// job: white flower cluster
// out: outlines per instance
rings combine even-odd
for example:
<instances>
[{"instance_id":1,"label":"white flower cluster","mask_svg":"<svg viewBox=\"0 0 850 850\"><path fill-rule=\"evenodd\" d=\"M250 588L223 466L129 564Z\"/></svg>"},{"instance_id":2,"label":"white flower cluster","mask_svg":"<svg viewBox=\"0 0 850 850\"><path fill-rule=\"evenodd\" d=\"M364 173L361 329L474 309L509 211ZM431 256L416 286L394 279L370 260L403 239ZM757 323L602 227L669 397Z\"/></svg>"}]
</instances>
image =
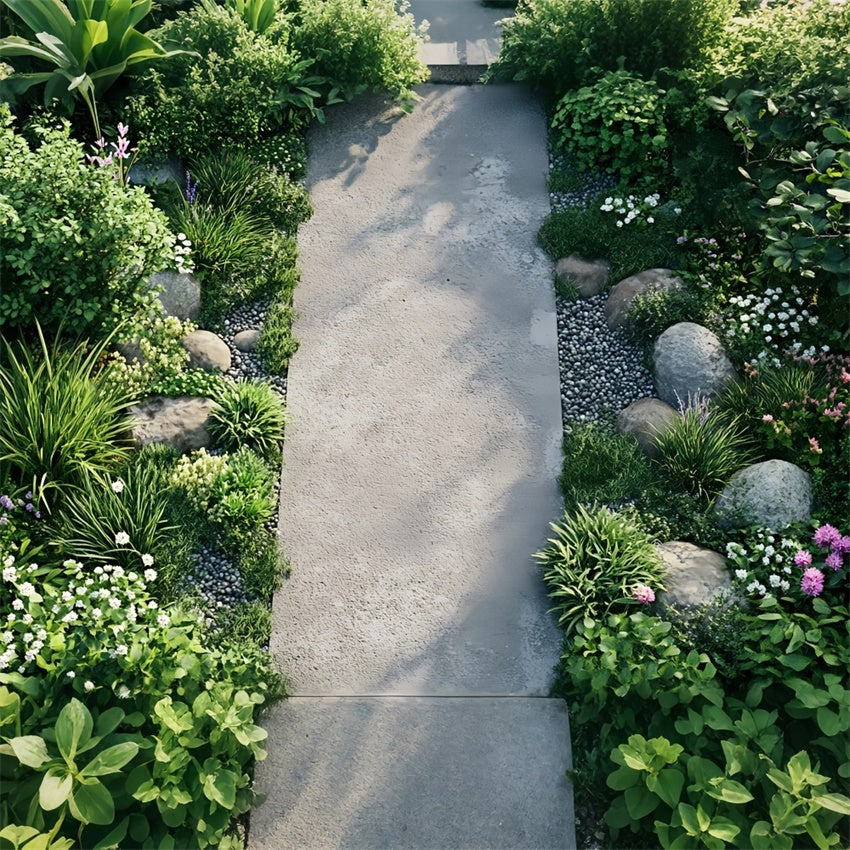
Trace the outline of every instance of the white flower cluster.
<instances>
[{"instance_id":1,"label":"white flower cluster","mask_svg":"<svg viewBox=\"0 0 850 850\"><path fill-rule=\"evenodd\" d=\"M801 546L798 542L785 536L778 539L769 529L762 528L755 531L752 537L753 541L749 548L737 542L728 542L726 548L726 557L737 567L733 572L735 583L744 587L748 594L763 597L770 597L775 592L787 592L792 585L788 578L794 571L794 556Z\"/></svg>"},{"instance_id":2,"label":"white flower cluster","mask_svg":"<svg viewBox=\"0 0 850 850\"><path fill-rule=\"evenodd\" d=\"M656 221L653 213L660 203L660 194L654 193L641 199L634 195L630 195L624 199L617 197L607 197L599 209L604 212L615 212L618 217L616 225L621 228L635 222L652 224ZM677 215L681 213L681 207L675 207L673 211Z\"/></svg>"},{"instance_id":3,"label":"white flower cluster","mask_svg":"<svg viewBox=\"0 0 850 850\"><path fill-rule=\"evenodd\" d=\"M172 260L174 267L178 273L185 274L190 274L194 271L195 267L194 261L192 257L192 244L189 238L181 232L176 235Z\"/></svg>"},{"instance_id":4,"label":"white flower cluster","mask_svg":"<svg viewBox=\"0 0 850 850\"><path fill-rule=\"evenodd\" d=\"M798 338L801 333L818 325L818 317L810 312L798 288L792 285L786 298L781 288L767 288L762 295L750 294L743 296L734 296L729 299L731 310L724 325L727 338L731 341L747 342L763 340L766 347L758 356L759 361L771 360L778 366L775 354L789 349L804 357L814 356L817 352L813 345L803 351L803 345ZM829 345L824 345L819 350L824 353L829 350Z\"/></svg>"},{"instance_id":5,"label":"white flower cluster","mask_svg":"<svg viewBox=\"0 0 850 850\"><path fill-rule=\"evenodd\" d=\"M142 556L147 567L142 575L115 565L96 566L88 575L80 563L70 559L63 564L65 572L61 589L48 585L37 588L27 578L39 569L34 563L23 569L16 566L14 557L10 555L3 562L3 581L12 585L15 596L1 636L3 650L0 654L0 671L15 667L21 674L29 671L46 645L65 646L65 633L72 629L80 629L98 638L99 649L111 655L127 655L126 644L119 639L130 623L155 620L160 627L168 626L168 616L159 612L157 602L150 597L146 586L157 578L151 555ZM107 644L110 635L118 642L111 650Z\"/></svg>"}]
</instances>

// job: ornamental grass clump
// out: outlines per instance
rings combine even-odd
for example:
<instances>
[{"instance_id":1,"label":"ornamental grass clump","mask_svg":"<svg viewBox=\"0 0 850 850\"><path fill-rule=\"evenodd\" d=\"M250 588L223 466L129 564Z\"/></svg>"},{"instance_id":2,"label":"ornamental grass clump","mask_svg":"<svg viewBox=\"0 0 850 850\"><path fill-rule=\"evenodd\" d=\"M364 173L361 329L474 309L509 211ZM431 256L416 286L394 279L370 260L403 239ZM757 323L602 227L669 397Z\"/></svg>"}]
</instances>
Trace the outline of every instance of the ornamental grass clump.
<instances>
[{"instance_id":1,"label":"ornamental grass clump","mask_svg":"<svg viewBox=\"0 0 850 850\"><path fill-rule=\"evenodd\" d=\"M570 634L586 618L597 620L605 616L614 606L648 602L653 589L663 590L663 566L649 536L627 517L604 508L591 511L578 504L575 510L565 513L563 522L550 524L555 536L534 556L543 568L543 577L549 589L549 595L555 602L553 609L561 626Z\"/></svg>"},{"instance_id":2,"label":"ornamental grass clump","mask_svg":"<svg viewBox=\"0 0 850 850\"><path fill-rule=\"evenodd\" d=\"M283 435L285 420L285 408L282 399L267 383L249 380L241 380L234 383L224 385L216 397L216 403L210 413L209 430L217 446L227 452L236 451L244 446L250 448L268 460L277 460Z\"/></svg>"}]
</instances>

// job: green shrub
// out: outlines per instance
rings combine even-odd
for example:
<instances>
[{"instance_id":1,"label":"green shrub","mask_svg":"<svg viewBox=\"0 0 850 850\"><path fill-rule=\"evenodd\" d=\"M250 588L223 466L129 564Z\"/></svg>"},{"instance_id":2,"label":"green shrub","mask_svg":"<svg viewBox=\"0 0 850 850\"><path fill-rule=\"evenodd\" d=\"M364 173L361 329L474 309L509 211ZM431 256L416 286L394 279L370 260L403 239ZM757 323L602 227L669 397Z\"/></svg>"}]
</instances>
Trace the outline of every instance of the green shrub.
<instances>
[{"instance_id":1,"label":"green shrub","mask_svg":"<svg viewBox=\"0 0 850 850\"><path fill-rule=\"evenodd\" d=\"M65 501L60 512L57 532L52 535L52 541L66 558L75 558L91 564L115 564L141 571L159 561L159 545L175 530L166 520L167 494L151 470L129 466L120 477L111 479L97 473L90 476L72 498Z\"/></svg>"},{"instance_id":2,"label":"green shrub","mask_svg":"<svg viewBox=\"0 0 850 850\"><path fill-rule=\"evenodd\" d=\"M781 3L760 4L747 14L736 17L727 26L723 39L718 42L712 57L712 72L719 77L736 77L747 87L762 88L804 89L815 85L846 85L850 75L850 50L846 37L850 27L850 10L845 3L836 3L829 0L789 0Z\"/></svg>"},{"instance_id":3,"label":"green shrub","mask_svg":"<svg viewBox=\"0 0 850 850\"><path fill-rule=\"evenodd\" d=\"M570 634L585 617L594 618L604 617L613 606L634 603L633 593L638 585L661 588L663 572L661 561L646 533L626 517L603 507L592 512L579 505L573 510L565 513L563 522L550 524L556 536L547 540L548 544L534 556L542 566L544 580L549 588L549 596L556 601L553 610L557 613L559 624Z\"/></svg>"},{"instance_id":4,"label":"green shrub","mask_svg":"<svg viewBox=\"0 0 850 850\"><path fill-rule=\"evenodd\" d=\"M264 36L253 32L236 12L212 3L199 3L166 23L156 32L157 38L175 43L200 54L200 58L184 55L175 57L161 67L149 69L133 79L125 110L130 124L139 130L141 154L175 154L187 160L200 153L236 145L248 145L283 128L289 109L281 110L289 97L298 94L305 98L302 123L311 117L310 104L321 99L305 95L297 89L306 76L306 65L287 44L286 27L273 26Z\"/></svg>"},{"instance_id":5,"label":"green shrub","mask_svg":"<svg viewBox=\"0 0 850 850\"><path fill-rule=\"evenodd\" d=\"M279 588L288 568L288 564L279 547L277 539L273 534L267 532L256 535L239 553L238 565L244 589L249 598L257 600L265 604L271 599L274 592Z\"/></svg>"},{"instance_id":6,"label":"green shrub","mask_svg":"<svg viewBox=\"0 0 850 850\"><path fill-rule=\"evenodd\" d=\"M227 452L235 452L244 445L272 462L279 458L285 420L285 409L282 399L267 383L247 380L241 380L224 386L215 397L216 403L211 412L208 428L216 445Z\"/></svg>"},{"instance_id":7,"label":"green shrub","mask_svg":"<svg viewBox=\"0 0 850 850\"><path fill-rule=\"evenodd\" d=\"M674 487L702 498L710 498L721 490L732 474L752 461L751 441L739 422L721 416L704 405L690 406L659 435L656 444L657 455L655 462L660 474Z\"/></svg>"},{"instance_id":8,"label":"green shrub","mask_svg":"<svg viewBox=\"0 0 850 850\"><path fill-rule=\"evenodd\" d=\"M639 293L632 303L627 316L626 329L630 338L643 349L646 355L650 354L657 339L665 330L675 324L682 322L706 323L708 306L712 293L697 286L687 286L673 289L656 288Z\"/></svg>"},{"instance_id":9,"label":"green shrub","mask_svg":"<svg viewBox=\"0 0 850 850\"><path fill-rule=\"evenodd\" d=\"M584 424L572 424L564 436L564 454L563 469L559 481L567 507L576 504L609 505L626 501L640 494L646 487L652 475L649 461L632 435L617 434L611 426L588 423Z\"/></svg>"},{"instance_id":10,"label":"green shrub","mask_svg":"<svg viewBox=\"0 0 850 850\"><path fill-rule=\"evenodd\" d=\"M98 373L98 367L109 339L94 345L85 340L74 347L63 347L58 336L49 346L39 328L39 351L35 353L22 343L15 347L6 342L4 362L0 361L0 462L8 464L18 485L31 490L42 503L50 508L55 496L64 497L93 473L107 473L127 457L131 448L123 415L131 401L121 389Z\"/></svg>"},{"instance_id":11,"label":"green shrub","mask_svg":"<svg viewBox=\"0 0 850 850\"><path fill-rule=\"evenodd\" d=\"M552 213L546 218L538 234L539 243L550 257L556 260L574 253L590 259L607 259L611 266L610 279L616 281L650 268L675 268L680 259L676 249L676 216L671 212L667 215L658 217L655 223L647 227L616 227L617 218L599 208L604 199L601 195L586 210L571 208Z\"/></svg>"},{"instance_id":12,"label":"green shrub","mask_svg":"<svg viewBox=\"0 0 850 850\"><path fill-rule=\"evenodd\" d=\"M301 179L306 175L307 149L304 133L296 130L290 130L285 132L263 138L249 146L238 145L232 149L246 151L255 161L279 168L293 180Z\"/></svg>"},{"instance_id":13,"label":"green shrub","mask_svg":"<svg viewBox=\"0 0 850 850\"><path fill-rule=\"evenodd\" d=\"M299 344L292 334L292 328L296 315L294 310L285 300L277 299L270 306L256 349L263 359L268 370L272 373L279 375L285 374L292 355L297 351Z\"/></svg>"},{"instance_id":14,"label":"green shrub","mask_svg":"<svg viewBox=\"0 0 850 850\"><path fill-rule=\"evenodd\" d=\"M650 78L661 67L677 69L700 63L708 50L722 38L725 25L737 4L728 0L673 0L661 3L656 0L526 0L518 5L516 15L504 23L503 44L497 63L491 67L490 76L499 79L527 80L557 100L567 91L592 81L591 69L598 67L605 71L623 69Z\"/></svg>"},{"instance_id":15,"label":"green shrub","mask_svg":"<svg viewBox=\"0 0 850 850\"><path fill-rule=\"evenodd\" d=\"M121 321L148 312L156 297L147 285L149 275L165 266L175 244L163 214L154 208L142 187L132 188L114 179L111 169L84 165L82 146L70 139L67 123L60 128L36 127L41 144L33 148L13 129L5 106L0 109L0 213L5 222L0 238L0 326L31 326L36 317L44 329L55 329L66 315L78 333L107 333Z\"/></svg>"},{"instance_id":16,"label":"green shrub","mask_svg":"<svg viewBox=\"0 0 850 850\"><path fill-rule=\"evenodd\" d=\"M367 88L387 91L402 101L411 99L413 86L428 79L427 67L419 60L417 33L413 16L406 12L409 4L401 3L399 11L394 0L302 0L297 11L297 23L292 32L293 47L300 55L314 58L315 62L310 71L329 81L349 98Z\"/></svg>"},{"instance_id":17,"label":"green shrub","mask_svg":"<svg viewBox=\"0 0 850 850\"><path fill-rule=\"evenodd\" d=\"M667 170L665 151L668 145L664 116L663 92L654 82L645 80L627 71L613 71L604 74L591 85L566 93L557 104L551 123L551 138L556 150L568 151L573 154L581 167L616 174L625 183L663 178Z\"/></svg>"},{"instance_id":18,"label":"green shrub","mask_svg":"<svg viewBox=\"0 0 850 850\"><path fill-rule=\"evenodd\" d=\"M263 165L252 155L237 151L201 155L191 163L191 177L195 180L196 202L202 205L207 204L218 209L237 212L241 210L249 211L265 219L275 227L290 235L295 233L300 223L308 219L312 212L309 197L303 187L275 168Z\"/></svg>"}]
</instances>

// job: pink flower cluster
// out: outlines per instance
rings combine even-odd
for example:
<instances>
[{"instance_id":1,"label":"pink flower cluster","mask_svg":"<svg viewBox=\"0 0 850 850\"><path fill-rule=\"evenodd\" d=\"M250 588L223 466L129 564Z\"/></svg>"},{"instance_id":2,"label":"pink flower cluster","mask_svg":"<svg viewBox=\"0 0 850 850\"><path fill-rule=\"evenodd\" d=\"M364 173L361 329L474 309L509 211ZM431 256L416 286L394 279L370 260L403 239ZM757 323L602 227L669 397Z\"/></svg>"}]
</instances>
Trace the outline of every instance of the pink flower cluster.
<instances>
[{"instance_id":1,"label":"pink flower cluster","mask_svg":"<svg viewBox=\"0 0 850 850\"><path fill-rule=\"evenodd\" d=\"M655 593L651 588L643 584L636 584L632 590L632 596L639 602L643 604L649 604L655 601Z\"/></svg>"},{"instance_id":2,"label":"pink flower cluster","mask_svg":"<svg viewBox=\"0 0 850 850\"><path fill-rule=\"evenodd\" d=\"M824 566L835 572L844 567L844 557L850 553L850 536L841 534L839 530L830 524L824 524L815 531L813 541L818 548L830 550L824 558ZM806 550L800 550L795 555L794 562L797 566L805 568L802 575L800 587L803 593L809 596L817 596L821 594L824 588L825 576L822 570L812 566L813 560L812 553Z\"/></svg>"}]
</instances>

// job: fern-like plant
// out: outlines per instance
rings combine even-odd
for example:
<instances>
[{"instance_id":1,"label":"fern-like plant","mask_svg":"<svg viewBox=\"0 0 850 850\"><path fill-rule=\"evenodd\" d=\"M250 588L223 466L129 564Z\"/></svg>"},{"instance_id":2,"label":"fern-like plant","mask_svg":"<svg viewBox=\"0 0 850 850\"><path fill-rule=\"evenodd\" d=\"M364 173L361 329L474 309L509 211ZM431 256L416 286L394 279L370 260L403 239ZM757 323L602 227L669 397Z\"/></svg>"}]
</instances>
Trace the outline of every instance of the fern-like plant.
<instances>
[{"instance_id":1,"label":"fern-like plant","mask_svg":"<svg viewBox=\"0 0 850 850\"><path fill-rule=\"evenodd\" d=\"M555 535L534 557L542 565L544 580L555 603L552 610L557 614L559 624L569 634L586 616L598 621L617 603L627 604L636 585L645 585L654 589L662 589L663 569L661 560L648 535L629 518L604 508L590 512L579 504L575 510L565 513L563 522L550 524Z\"/></svg>"}]
</instances>

